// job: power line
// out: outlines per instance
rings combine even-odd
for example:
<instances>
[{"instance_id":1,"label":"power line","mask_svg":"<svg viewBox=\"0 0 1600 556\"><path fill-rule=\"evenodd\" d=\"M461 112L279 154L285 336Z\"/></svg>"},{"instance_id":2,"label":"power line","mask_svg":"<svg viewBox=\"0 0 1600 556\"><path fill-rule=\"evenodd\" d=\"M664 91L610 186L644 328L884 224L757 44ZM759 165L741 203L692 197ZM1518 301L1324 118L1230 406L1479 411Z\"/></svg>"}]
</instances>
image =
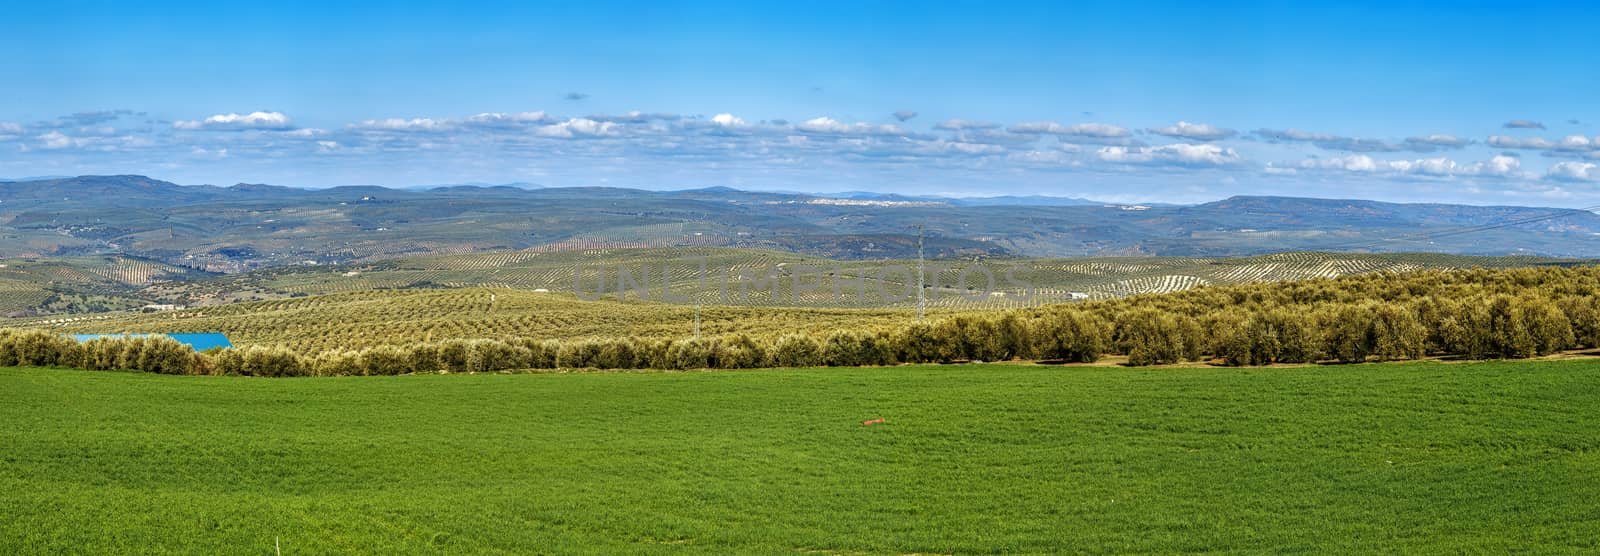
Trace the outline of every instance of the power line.
<instances>
[{"instance_id":1,"label":"power line","mask_svg":"<svg viewBox=\"0 0 1600 556\"><path fill-rule=\"evenodd\" d=\"M925 267L923 245L923 227L920 223L917 227L918 268L917 285L918 304L917 302L918 321L924 320L926 303L925 294Z\"/></svg>"}]
</instances>

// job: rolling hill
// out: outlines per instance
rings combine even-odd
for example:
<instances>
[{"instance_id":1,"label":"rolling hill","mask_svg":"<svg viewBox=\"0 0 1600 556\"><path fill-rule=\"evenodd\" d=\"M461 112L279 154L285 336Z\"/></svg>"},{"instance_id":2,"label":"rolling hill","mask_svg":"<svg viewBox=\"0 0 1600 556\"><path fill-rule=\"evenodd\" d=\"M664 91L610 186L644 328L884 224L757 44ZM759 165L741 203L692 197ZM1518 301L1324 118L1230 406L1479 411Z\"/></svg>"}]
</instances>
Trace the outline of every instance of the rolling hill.
<instances>
[{"instance_id":1,"label":"rolling hill","mask_svg":"<svg viewBox=\"0 0 1600 556\"><path fill-rule=\"evenodd\" d=\"M585 187L528 189L502 186L448 186L422 190L359 186L313 190L266 185L184 186L140 176L83 176L23 182L0 182L0 258L121 254L214 272L235 273L285 265L363 263L401 257L515 250L550 252L596 249L718 246L791 252L832 259L861 260L915 257L917 225L925 227L927 256L934 258L1129 256L1247 256L1288 251L1423 252L1482 255L1600 256L1600 216L1584 211L1523 207L1494 207L1272 197L1239 197L1192 206L1138 206L1083 204L1076 200L1022 198L970 199L829 196L743 191L726 188L664 191Z\"/></svg>"},{"instance_id":2,"label":"rolling hill","mask_svg":"<svg viewBox=\"0 0 1600 556\"><path fill-rule=\"evenodd\" d=\"M603 274L608 297L615 297L621 272L650 283L650 295L659 300L662 283L677 303L820 307L913 307L916 260L890 259L867 261L835 260L784 252L710 247L606 249L554 252L513 251L403 258L364 264L285 267L150 288L146 294L185 303L203 302L206 296L245 291L297 296L373 290L484 287L594 294ZM1525 257L1482 257L1435 254L1360 254L1299 252L1237 258L1144 257L1002 258L928 261L928 299L933 306L956 308L1002 308L1173 291L1204 285L1335 277L1370 272L1584 263L1580 260ZM769 285L763 281L769 271L779 278Z\"/></svg>"},{"instance_id":3,"label":"rolling hill","mask_svg":"<svg viewBox=\"0 0 1600 556\"><path fill-rule=\"evenodd\" d=\"M908 322L916 318L913 281L867 281L865 290L904 293L902 298L855 297L852 280L835 295L832 280L850 274L874 275L886 267L914 268L914 261L831 261L786 253L709 248L599 250L585 253L510 252L412 258L357 266L284 268L241 274L156 282L142 288L126 287L128 309L147 299L187 307L152 313L128 310L9 319L6 326L80 333L222 331L242 345L290 347L305 353L449 339L536 337L558 339L624 337L682 338L693 334L697 313L704 335L739 333L765 338L795 332L822 334L841 328L867 328ZM1236 284L1429 269L1492 268L1575 264L1579 262L1515 257L1487 258L1432 254L1374 255L1288 253L1239 259L1142 258L1022 259L989 262L1017 268L1014 276L1038 289L1031 299L1002 283L992 295L953 288L963 266L936 273L941 287L927 289L930 317L1182 290L1209 284ZM668 278L653 283L650 296L595 295L593 272L601 268L631 268ZM766 284L750 284L753 297L743 297L737 286L724 291L716 281L700 284L697 256L710 268L773 269L780 279ZM580 269L578 290L573 290L573 269ZM663 283L672 297L659 296ZM793 286L800 276L799 297Z\"/></svg>"}]
</instances>

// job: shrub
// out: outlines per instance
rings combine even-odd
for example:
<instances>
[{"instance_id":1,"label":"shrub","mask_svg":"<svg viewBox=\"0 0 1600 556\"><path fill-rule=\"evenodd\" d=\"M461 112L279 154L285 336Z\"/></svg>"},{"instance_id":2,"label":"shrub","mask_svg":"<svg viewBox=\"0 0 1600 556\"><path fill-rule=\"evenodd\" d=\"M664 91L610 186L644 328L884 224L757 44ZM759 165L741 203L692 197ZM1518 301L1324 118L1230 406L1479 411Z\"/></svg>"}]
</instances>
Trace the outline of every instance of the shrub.
<instances>
[{"instance_id":1,"label":"shrub","mask_svg":"<svg viewBox=\"0 0 1600 556\"><path fill-rule=\"evenodd\" d=\"M1033 350L1034 343L1032 338L1033 332L1030 322L1015 313L1007 313L996 322L996 329L1000 336L999 342L1001 350L997 360L1009 360L1021 358L1025 359L1034 357Z\"/></svg>"},{"instance_id":2,"label":"shrub","mask_svg":"<svg viewBox=\"0 0 1600 556\"><path fill-rule=\"evenodd\" d=\"M306 376L308 365L298 354L285 349L253 346L223 350L214 357L218 371L223 374L246 376L275 377L298 376Z\"/></svg>"},{"instance_id":3,"label":"shrub","mask_svg":"<svg viewBox=\"0 0 1600 556\"><path fill-rule=\"evenodd\" d=\"M822 364L830 366L859 366L871 364L877 362L871 337L857 331L838 330L829 335L823 345L821 357Z\"/></svg>"},{"instance_id":4,"label":"shrub","mask_svg":"<svg viewBox=\"0 0 1600 556\"><path fill-rule=\"evenodd\" d=\"M82 357L80 361L82 368L89 370L110 370L119 368L119 363L123 349L123 345L119 340L108 337L93 338L82 345Z\"/></svg>"},{"instance_id":5,"label":"shrub","mask_svg":"<svg viewBox=\"0 0 1600 556\"><path fill-rule=\"evenodd\" d=\"M1279 343L1279 352L1275 361L1289 363L1308 363L1318 361L1322 356L1323 337L1314 318L1302 311L1295 311L1283 309L1275 309L1267 314L1267 321L1275 328Z\"/></svg>"},{"instance_id":6,"label":"shrub","mask_svg":"<svg viewBox=\"0 0 1600 556\"><path fill-rule=\"evenodd\" d=\"M719 343L720 353L718 359L719 365L723 368L757 368L769 365L766 352L761 345L743 334L725 337Z\"/></svg>"},{"instance_id":7,"label":"shrub","mask_svg":"<svg viewBox=\"0 0 1600 556\"><path fill-rule=\"evenodd\" d=\"M1452 338L1459 335L1461 307L1459 301L1429 296L1418 300L1414 305L1418 320L1426 331L1425 353L1451 353Z\"/></svg>"},{"instance_id":8,"label":"shrub","mask_svg":"<svg viewBox=\"0 0 1600 556\"><path fill-rule=\"evenodd\" d=\"M1062 310L1041 318L1034 325L1032 338L1034 355L1040 358L1085 363L1097 361L1107 350L1108 336L1106 322L1095 314L1076 310Z\"/></svg>"},{"instance_id":9,"label":"shrub","mask_svg":"<svg viewBox=\"0 0 1600 556\"><path fill-rule=\"evenodd\" d=\"M602 369L637 369L638 362L634 355L634 339L622 339L620 340L602 340L602 342L589 342L592 346L592 353L589 357L591 364Z\"/></svg>"},{"instance_id":10,"label":"shrub","mask_svg":"<svg viewBox=\"0 0 1600 556\"><path fill-rule=\"evenodd\" d=\"M1383 360L1401 360L1421 358L1425 354L1428 337L1428 332L1416 315L1409 307L1388 303L1368 304L1372 319L1372 354Z\"/></svg>"},{"instance_id":11,"label":"shrub","mask_svg":"<svg viewBox=\"0 0 1600 556\"><path fill-rule=\"evenodd\" d=\"M1520 303L1520 316L1524 326L1533 339L1535 355L1546 355L1570 348L1575 344L1575 336L1569 319L1558 307L1547 299L1529 298L1521 298Z\"/></svg>"},{"instance_id":12,"label":"shrub","mask_svg":"<svg viewBox=\"0 0 1600 556\"><path fill-rule=\"evenodd\" d=\"M189 346L164 336L142 338L141 352L137 360L136 370L165 374L197 374L202 366L199 362L201 357Z\"/></svg>"},{"instance_id":13,"label":"shrub","mask_svg":"<svg viewBox=\"0 0 1600 556\"><path fill-rule=\"evenodd\" d=\"M527 341L522 345L529 349L530 356L529 367L537 369L553 369L558 367L558 357L561 344L554 340L545 340L541 341Z\"/></svg>"},{"instance_id":14,"label":"shrub","mask_svg":"<svg viewBox=\"0 0 1600 556\"><path fill-rule=\"evenodd\" d=\"M638 368L646 368L663 369L670 368L670 361L668 357L670 342L662 340L645 340L641 339L634 344L635 357Z\"/></svg>"},{"instance_id":15,"label":"shrub","mask_svg":"<svg viewBox=\"0 0 1600 556\"><path fill-rule=\"evenodd\" d=\"M666 368L675 369L694 369L709 368L717 366L714 357L716 351L715 340L709 339L689 339L675 341L670 344L667 354L668 364Z\"/></svg>"},{"instance_id":16,"label":"shrub","mask_svg":"<svg viewBox=\"0 0 1600 556\"><path fill-rule=\"evenodd\" d=\"M315 376L353 376L363 374L364 369L361 353L347 350L331 350L320 353L310 362L311 374Z\"/></svg>"},{"instance_id":17,"label":"shrub","mask_svg":"<svg viewBox=\"0 0 1600 556\"><path fill-rule=\"evenodd\" d=\"M1369 311L1370 307L1346 305L1321 311L1318 320L1325 333L1324 351L1328 356L1340 362L1355 363L1365 361L1372 352L1374 346L1372 316Z\"/></svg>"},{"instance_id":18,"label":"shrub","mask_svg":"<svg viewBox=\"0 0 1600 556\"><path fill-rule=\"evenodd\" d=\"M80 344L71 338L57 334L41 331L22 331L0 330L5 333L0 339L0 364L7 366L74 366L82 360L83 349Z\"/></svg>"},{"instance_id":19,"label":"shrub","mask_svg":"<svg viewBox=\"0 0 1600 556\"><path fill-rule=\"evenodd\" d=\"M467 343L467 359L465 367L467 372L492 372L515 369L528 369L532 358L532 351L525 347L518 346L495 340L475 340Z\"/></svg>"},{"instance_id":20,"label":"shrub","mask_svg":"<svg viewBox=\"0 0 1600 556\"><path fill-rule=\"evenodd\" d=\"M936 362L945 360L943 347L935 337L932 326L921 322L908 325L894 334L891 340L896 357L900 361L911 363L919 363Z\"/></svg>"},{"instance_id":21,"label":"shrub","mask_svg":"<svg viewBox=\"0 0 1600 556\"><path fill-rule=\"evenodd\" d=\"M359 362L362 374L369 375L396 375L409 373L415 371L411 366L411 353L396 346L384 345L371 348L361 353Z\"/></svg>"},{"instance_id":22,"label":"shrub","mask_svg":"<svg viewBox=\"0 0 1600 556\"><path fill-rule=\"evenodd\" d=\"M1583 296L1566 296L1558 301L1558 307L1569 320L1569 327L1574 335L1573 347L1590 348L1600 347L1600 308L1595 297Z\"/></svg>"},{"instance_id":23,"label":"shrub","mask_svg":"<svg viewBox=\"0 0 1600 556\"><path fill-rule=\"evenodd\" d=\"M469 366L470 352L472 348L472 342L467 340L454 339L443 342L439 345L437 354L439 363L443 370L451 372L468 372Z\"/></svg>"},{"instance_id":24,"label":"shrub","mask_svg":"<svg viewBox=\"0 0 1600 556\"><path fill-rule=\"evenodd\" d=\"M1176 363L1182 361L1197 358L1200 341L1198 331L1199 327L1189 319L1153 309L1133 310L1119 318L1116 326L1117 344L1129 356L1128 365L1139 366Z\"/></svg>"},{"instance_id":25,"label":"shrub","mask_svg":"<svg viewBox=\"0 0 1600 556\"><path fill-rule=\"evenodd\" d=\"M435 372L442 369L439 353L439 346L425 343L411 346L406 354L407 359L406 366L413 372Z\"/></svg>"},{"instance_id":26,"label":"shrub","mask_svg":"<svg viewBox=\"0 0 1600 556\"><path fill-rule=\"evenodd\" d=\"M556 366L562 368L592 368L596 367L595 359L598 354L598 344L592 341L574 341L562 343L557 349L556 360Z\"/></svg>"},{"instance_id":27,"label":"shrub","mask_svg":"<svg viewBox=\"0 0 1600 556\"><path fill-rule=\"evenodd\" d=\"M786 334L775 341L771 350L773 364L782 367L804 367L815 366L820 363L821 347L808 336L800 334Z\"/></svg>"},{"instance_id":28,"label":"shrub","mask_svg":"<svg viewBox=\"0 0 1600 556\"><path fill-rule=\"evenodd\" d=\"M1528 297L1517 297L1501 294L1469 303L1457 343L1459 352L1474 358L1523 358L1552 353L1572 346L1576 341L1570 321L1563 312L1548 300Z\"/></svg>"}]
</instances>

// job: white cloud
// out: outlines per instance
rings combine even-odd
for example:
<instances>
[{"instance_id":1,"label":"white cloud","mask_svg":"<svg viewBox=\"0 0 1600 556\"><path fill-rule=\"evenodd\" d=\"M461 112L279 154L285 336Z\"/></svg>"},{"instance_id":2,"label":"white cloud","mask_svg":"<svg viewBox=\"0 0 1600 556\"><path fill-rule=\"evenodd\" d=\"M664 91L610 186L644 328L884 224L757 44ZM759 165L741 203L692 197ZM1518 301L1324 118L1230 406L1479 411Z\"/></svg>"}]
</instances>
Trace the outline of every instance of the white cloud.
<instances>
[{"instance_id":1,"label":"white cloud","mask_svg":"<svg viewBox=\"0 0 1600 556\"><path fill-rule=\"evenodd\" d=\"M681 120L681 116L670 113L648 113L636 110L621 114L612 115L604 114L594 115L588 116L588 119L603 122L610 122L636 124L643 124L658 121L665 121L667 122Z\"/></svg>"},{"instance_id":2,"label":"white cloud","mask_svg":"<svg viewBox=\"0 0 1600 556\"><path fill-rule=\"evenodd\" d=\"M1412 174L1428 176L1441 177L1456 175L1460 169L1458 164L1453 160L1443 157L1412 160L1403 160L1389 161L1385 163L1389 170L1402 174Z\"/></svg>"},{"instance_id":3,"label":"white cloud","mask_svg":"<svg viewBox=\"0 0 1600 556\"><path fill-rule=\"evenodd\" d=\"M1557 149L1587 151L1600 147L1600 136L1593 140L1581 135L1570 135L1563 138L1557 145Z\"/></svg>"},{"instance_id":4,"label":"white cloud","mask_svg":"<svg viewBox=\"0 0 1600 556\"><path fill-rule=\"evenodd\" d=\"M178 121L173 124L174 129L187 130L227 131L246 130L286 130L292 127L288 116L279 112L263 112L259 111L246 114L233 113L214 115L201 120Z\"/></svg>"},{"instance_id":5,"label":"white cloud","mask_svg":"<svg viewBox=\"0 0 1600 556\"><path fill-rule=\"evenodd\" d=\"M11 140L20 137L24 132L23 127L19 124L8 122L0 122L0 140Z\"/></svg>"},{"instance_id":6,"label":"white cloud","mask_svg":"<svg viewBox=\"0 0 1600 556\"><path fill-rule=\"evenodd\" d=\"M955 141L936 140L934 141L918 142L917 153L927 155L956 155L969 156L1003 154L1008 150L998 145Z\"/></svg>"},{"instance_id":7,"label":"white cloud","mask_svg":"<svg viewBox=\"0 0 1600 556\"><path fill-rule=\"evenodd\" d=\"M599 122L586 118L572 118L558 124L543 126L536 131L538 135L547 137L566 138L598 137L619 135L620 126L613 122Z\"/></svg>"},{"instance_id":8,"label":"white cloud","mask_svg":"<svg viewBox=\"0 0 1600 556\"><path fill-rule=\"evenodd\" d=\"M1018 152L1014 152L1006 156L1006 160L1030 164L1034 164L1075 167L1082 166L1082 160L1074 157L1073 152L1060 149L1036 149Z\"/></svg>"},{"instance_id":9,"label":"white cloud","mask_svg":"<svg viewBox=\"0 0 1600 556\"><path fill-rule=\"evenodd\" d=\"M1548 149L1554 146L1554 144L1542 138L1536 138L1522 139L1514 137L1497 135L1488 137L1487 144L1493 147L1499 148L1518 149Z\"/></svg>"},{"instance_id":10,"label":"white cloud","mask_svg":"<svg viewBox=\"0 0 1600 556\"><path fill-rule=\"evenodd\" d=\"M716 115L711 118L711 122L718 126L728 128L742 128L748 125L743 119L728 113L722 113Z\"/></svg>"},{"instance_id":11,"label":"white cloud","mask_svg":"<svg viewBox=\"0 0 1600 556\"><path fill-rule=\"evenodd\" d=\"M1399 176L1446 177L1492 177L1505 178L1522 177L1520 159L1508 156L1496 156L1486 161L1463 164L1445 157L1438 157L1410 160L1378 160L1366 155L1348 155L1342 157L1307 159L1291 166L1303 170L1339 171L1353 173ZM1281 165L1269 165L1268 172L1272 173L1272 168L1287 168Z\"/></svg>"},{"instance_id":12,"label":"white cloud","mask_svg":"<svg viewBox=\"0 0 1600 556\"><path fill-rule=\"evenodd\" d=\"M221 159L229 157L229 153L227 148L223 148L212 150L197 146L191 148L191 154L196 157L214 159Z\"/></svg>"},{"instance_id":13,"label":"white cloud","mask_svg":"<svg viewBox=\"0 0 1600 556\"><path fill-rule=\"evenodd\" d=\"M1237 132L1231 129L1222 128L1208 124L1196 124L1178 120L1174 125L1161 128L1147 129L1148 132L1160 135L1202 141L1212 141L1224 139L1234 136Z\"/></svg>"},{"instance_id":14,"label":"white cloud","mask_svg":"<svg viewBox=\"0 0 1600 556\"><path fill-rule=\"evenodd\" d=\"M509 113L482 113L466 118L464 124L470 126L492 128L518 128L529 125L549 123L555 121L544 111L532 111L531 112Z\"/></svg>"},{"instance_id":15,"label":"white cloud","mask_svg":"<svg viewBox=\"0 0 1600 556\"><path fill-rule=\"evenodd\" d=\"M1365 155L1349 155L1341 157L1308 159L1301 161L1297 166L1302 169L1331 169L1352 172L1374 172L1379 169L1379 165L1372 157Z\"/></svg>"},{"instance_id":16,"label":"white cloud","mask_svg":"<svg viewBox=\"0 0 1600 556\"><path fill-rule=\"evenodd\" d=\"M447 122L428 118L413 118L409 119L399 118L388 118L376 120L366 120L350 125L351 129L374 131L430 131L441 130L449 127Z\"/></svg>"},{"instance_id":17,"label":"white cloud","mask_svg":"<svg viewBox=\"0 0 1600 556\"><path fill-rule=\"evenodd\" d=\"M1552 165L1547 171L1545 178L1561 181L1600 181L1600 164L1570 161L1565 161Z\"/></svg>"},{"instance_id":18,"label":"white cloud","mask_svg":"<svg viewBox=\"0 0 1600 556\"><path fill-rule=\"evenodd\" d=\"M963 120L961 119L949 119L934 126L935 129L950 131L991 130L1001 127L999 124L988 122Z\"/></svg>"},{"instance_id":19,"label":"white cloud","mask_svg":"<svg viewBox=\"0 0 1600 556\"><path fill-rule=\"evenodd\" d=\"M1481 161L1467 166L1463 169L1469 174L1482 176L1515 177L1521 173L1520 169L1521 163L1519 158L1501 155L1494 157L1487 161Z\"/></svg>"},{"instance_id":20,"label":"white cloud","mask_svg":"<svg viewBox=\"0 0 1600 556\"><path fill-rule=\"evenodd\" d=\"M1128 129L1114 125L1098 123L1084 123L1065 126L1055 122L1030 122L1012 126L1009 130L1015 133L1034 134L1044 134L1091 138L1123 138L1132 135Z\"/></svg>"},{"instance_id":21,"label":"white cloud","mask_svg":"<svg viewBox=\"0 0 1600 556\"><path fill-rule=\"evenodd\" d=\"M346 126L350 129L361 131L432 132L452 130L521 131L533 126L556 123L557 119L542 111L528 111L515 113L487 112L457 119L442 119L421 117L413 118L391 118L366 120Z\"/></svg>"},{"instance_id":22,"label":"white cloud","mask_svg":"<svg viewBox=\"0 0 1600 556\"><path fill-rule=\"evenodd\" d=\"M1393 144L1377 139L1349 137L1324 133L1302 131L1291 128L1282 130L1268 129L1259 129L1254 132L1258 137L1273 142L1305 142L1326 150L1357 152L1394 152L1416 150L1429 151L1436 150L1437 146L1424 144L1413 144L1405 145Z\"/></svg>"},{"instance_id":23,"label":"white cloud","mask_svg":"<svg viewBox=\"0 0 1600 556\"><path fill-rule=\"evenodd\" d=\"M1100 160L1113 163L1127 164L1183 166L1223 166L1238 163L1242 159L1234 149L1208 144L1172 144L1146 148L1114 146L1103 147L1097 151L1096 155Z\"/></svg>"},{"instance_id":24,"label":"white cloud","mask_svg":"<svg viewBox=\"0 0 1600 556\"><path fill-rule=\"evenodd\" d=\"M1270 142L1296 142L1309 143L1319 148L1327 150L1353 152L1430 152L1449 149L1457 149L1468 145L1472 142L1449 134L1434 134L1410 137L1399 143L1390 143L1380 139L1351 137L1324 133L1302 131L1291 128L1282 130L1270 129L1257 129L1255 135Z\"/></svg>"},{"instance_id":25,"label":"white cloud","mask_svg":"<svg viewBox=\"0 0 1600 556\"><path fill-rule=\"evenodd\" d=\"M39 148L49 151L54 151L74 149L108 152L134 148L147 148L155 145L154 141L148 137L135 135L116 135L70 136L60 131L51 131L37 136Z\"/></svg>"},{"instance_id":26,"label":"white cloud","mask_svg":"<svg viewBox=\"0 0 1600 556\"><path fill-rule=\"evenodd\" d=\"M46 149L56 150L84 146L85 140L70 137L58 131L51 131L38 137L43 142L42 147Z\"/></svg>"},{"instance_id":27,"label":"white cloud","mask_svg":"<svg viewBox=\"0 0 1600 556\"><path fill-rule=\"evenodd\" d=\"M1258 135L1269 140L1294 141L1303 141L1307 142L1318 141L1328 141L1338 139L1341 137L1329 134L1300 131L1301 130L1291 128L1282 130L1266 129L1259 129L1254 132Z\"/></svg>"},{"instance_id":28,"label":"white cloud","mask_svg":"<svg viewBox=\"0 0 1600 556\"><path fill-rule=\"evenodd\" d=\"M1405 145L1416 151L1427 152L1438 149L1454 149L1464 147L1472 143L1472 141L1447 134L1432 134L1422 137L1409 137L1405 139Z\"/></svg>"},{"instance_id":29,"label":"white cloud","mask_svg":"<svg viewBox=\"0 0 1600 556\"><path fill-rule=\"evenodd\" d=\"M811 119L795 125L795 129L806 133L855 136L864 135L904 135L905 131L898 126L889 124L844 123L825 116Z\"/></svg>"},{"instance_id":30,"label":"white cloud","mask_svg":"<svg viewBox=\"0 0 1600 556\"><path fill-rule=\"evenodd\" d=\"M1506 136L1492 136L1488 139L1487 144L1494 147L1508 149L1541 150L1546 156L1600 158L1600 137L1591 138L1581 135L1570 135L1557 140L1552 140L1541 138L1521 138Z\"/></svg>"}]
</instances>

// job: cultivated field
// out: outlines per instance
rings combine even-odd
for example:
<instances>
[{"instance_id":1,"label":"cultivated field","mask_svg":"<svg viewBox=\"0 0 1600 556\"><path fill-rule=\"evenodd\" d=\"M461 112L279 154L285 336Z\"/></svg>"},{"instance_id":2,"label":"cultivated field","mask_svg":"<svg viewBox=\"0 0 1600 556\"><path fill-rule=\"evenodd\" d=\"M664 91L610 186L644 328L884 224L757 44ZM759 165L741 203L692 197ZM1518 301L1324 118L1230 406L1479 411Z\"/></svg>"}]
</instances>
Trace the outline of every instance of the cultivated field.
<instances>
[{"instance_id":1,"label":"cultivated field","mask_svg":"<svg viewBox=\"0 0 1600 556\"><path fill-rule=\"evenodd\" d=\"M914 309L916 260L839 261L786 252L714 247L668 247L664 248L594 248L551 252L531 250L414 257L351 265L281 267L223 275L122 256L0 260L0 315L18 316L83 314L136 309L147 304L207 306L299 296L393 290L489 288L574 294L599 292L603 275L605 297L616 299L621 270L634 279L628 296L638 298L637 286L646 286L651 299L681 305L693 304L815 308ZM1523 257L1476 257L1419 253L1405 254L1284 253L1248 258L1115 257L1063 259L990 258L928 261L928 305L933 308L965 311L1030 307L1070 301L1179 291L1200 286L1292 280L1426 269L1487 268L1582 263L1576 260Z\"/></svg>"},{"instance_id":2,"label":"cultivated field","mask_svg":"<svg viewBox=\"0 0 1600 556\"><path fill-rule=\"evenodd\" d=\"M238 345L286 347L310 354L330 349L357 349L380 345L400 345L450 339L501 339L523 337L558 339L639 337L658 338L686 338L694 333L695 308L691 306L608 299L585 302L567 293L540 293L507 289L467 288L369 291L212 306L169 312L58 316L14 320L11 325L71 333L213 331L225 332ZM707 336L740 333L761 337L794 332L821 334L840 328L890 326L914 320L914 311L882 309L848 309L709 306L701 309L701 332ZM946 315L950 311L934 311L933 316Z\"/></svg>"},{"instance_id":3,"label":"cultivated field","mask_svg":"<svg viewBox=\"0 0 1600 556\"><path fill-rule=\"evenodd\" d=\"M259 291L283 295L340 293L384 289L487 287L558 292L598 292L603 274L608 296L616 298L619 269L627 271L657 298L664 283L677 303L815 307L910 308L916 304L913 288L917 260L838 261L786 252L722 248L674 247L670 248L590 249L556 252L515 251L407 258L360 265L279 268L163 287L151 293L171 297L215 295L220 292ZM1477 257L1420 253L1402 254L1361 254L1301 252L1242 258L1118 257L1058 259L993 258L927 261L930 305L955 309L1002 309L1057 303L1085 296L1095 299L1177 291L1198 286L1325 278L1376 272L1402 272L1425 269L1491 268L1580 262L1571 260L1528 257ZM760 282L769 270L779 279L770 285ZM993 287L980 269L987 269L994 277ZM1020 296L1028 289L1037 290L1030 300ZM749 287L741 289L740 276L745 276ZM989 288L997 295L975 295Z\"/></svg>"},{"instance_id":4,"label":"cultivated field","mask_svg":"<svg viewBox=\"0 0 1600 556\"><path fill-rule=\"evenodd\" d=\"M207 274L139 258L119 256L97 256L93 257L28 258L0 259L0 315L28 312L76 313L134 308L147 303L139 293L144 288L155 283L203 279Z\"/></svg>"},{"instance_id":5,"label":"cultivated field","mask_svg":"<svg viewBox=\"0 0 1600 556\"><path fill-rule=\"evenodd\" d=\"M213 553L300 553L978 553L1283 552L1562 553L1600 550L1600 523L1594 508L1600 470L1600 366L1593 361L1447 364L1418 363L1271 369L1129 369L1001 365L689 373L433 376L290 379L172 376L38 369L0 370L0 552Z\"/></svg>"}]
</instances>

